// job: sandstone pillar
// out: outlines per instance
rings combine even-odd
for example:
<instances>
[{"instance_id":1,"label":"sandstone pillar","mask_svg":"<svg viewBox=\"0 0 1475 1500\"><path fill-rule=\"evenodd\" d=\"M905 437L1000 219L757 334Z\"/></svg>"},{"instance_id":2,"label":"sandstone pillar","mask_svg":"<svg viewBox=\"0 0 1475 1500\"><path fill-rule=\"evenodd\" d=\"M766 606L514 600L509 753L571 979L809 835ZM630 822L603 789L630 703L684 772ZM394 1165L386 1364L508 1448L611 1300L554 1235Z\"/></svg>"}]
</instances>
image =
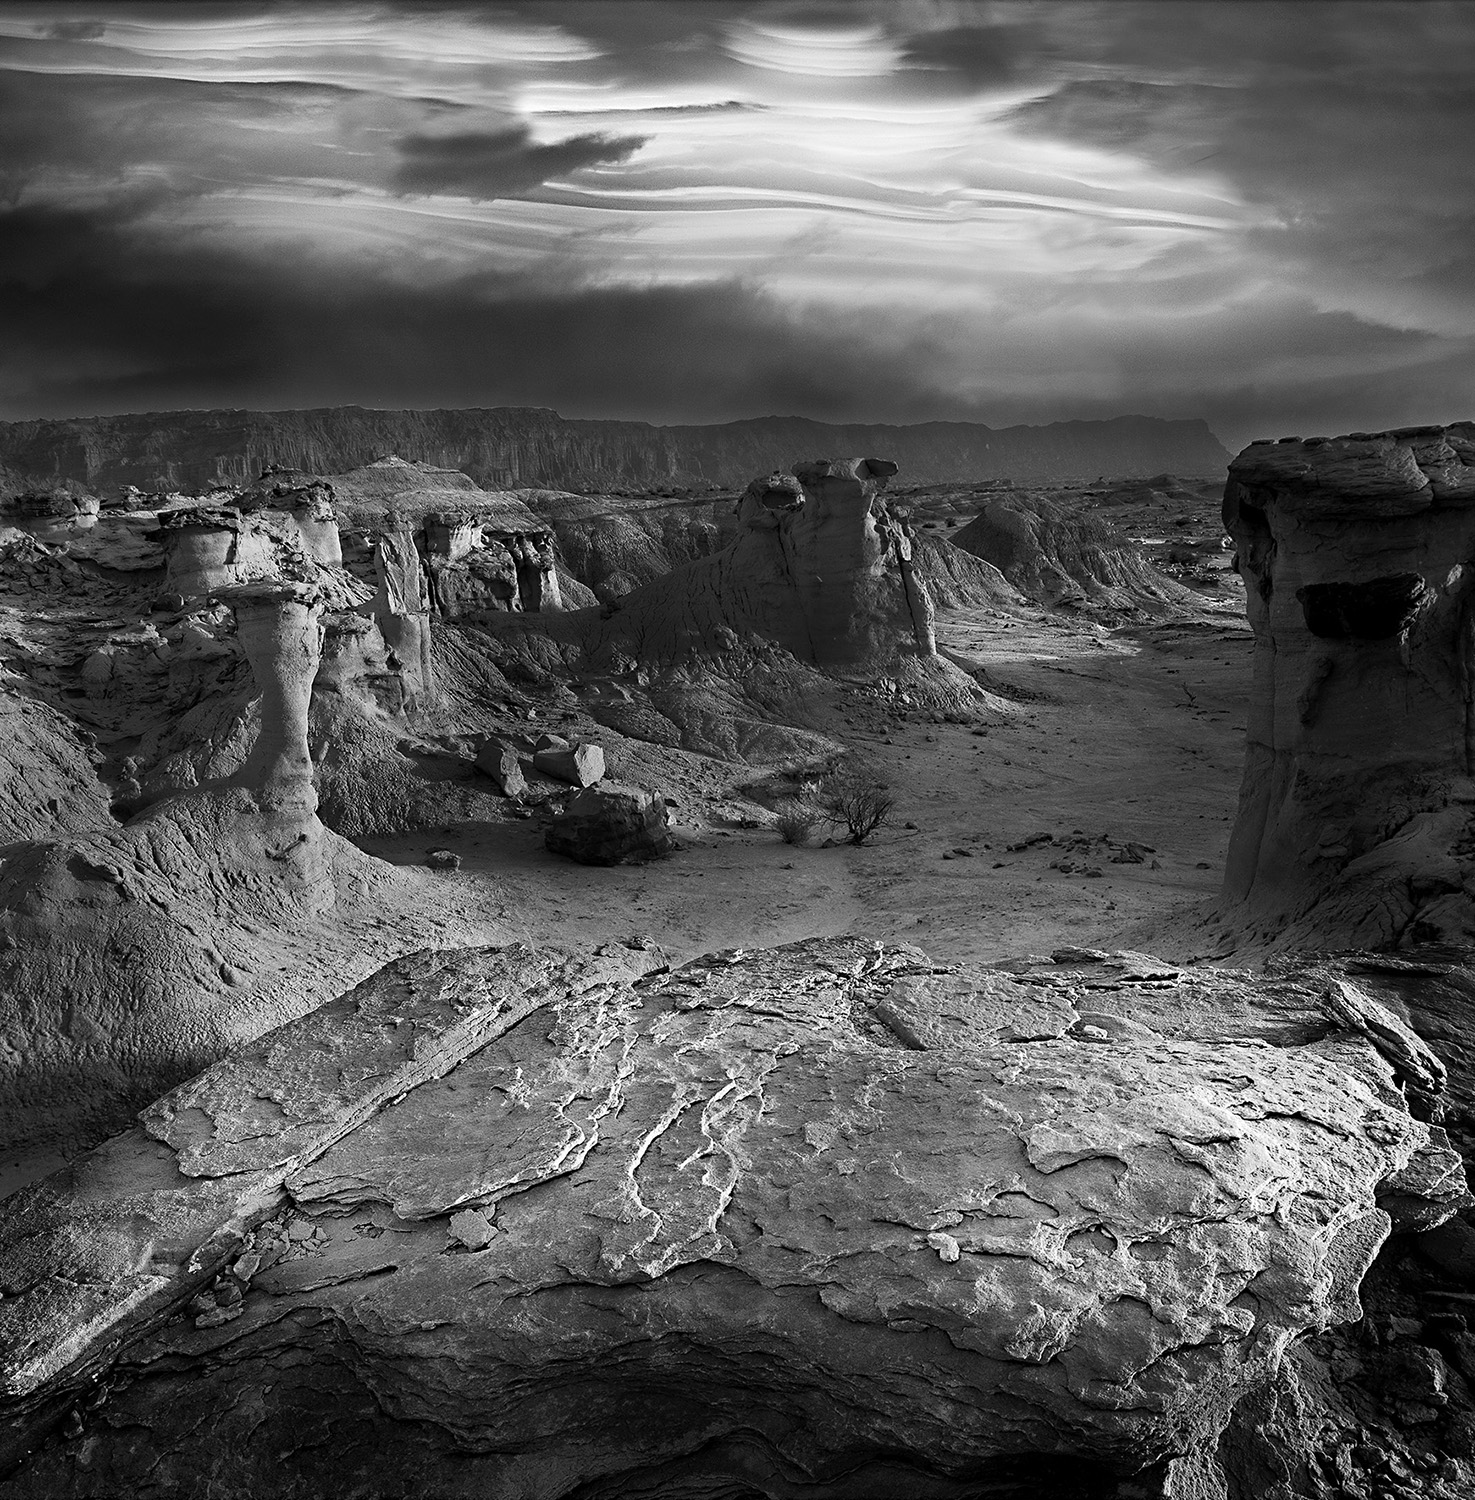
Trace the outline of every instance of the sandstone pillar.
<instances>
[{"instance_id":1,"label":"sandstone pillar","mask_svg":"<svg viewBox=\"0 0 1475 1500\"><path fill-rule=\"evenodd\" d=\"M254 570L258 575L269 570L270 558L268 543L245 525L239 512L232 508L214 505L200 505L163 512L159 518L158 539L167 559L166 589L191 601L218 589L244 582Z\"/></svg>"},{"instance_id":2,"label":"sandstone pillar","mask_svg":"<svg viewBox=\"0 0 1475 1500\"><path fill-rule=\"evenodd\" d=\"M317 591L309 585L263 582L222 590L218 596L235 610L239 640L249 661L261 699L260 729L255 746L234 780L250 788L261 807L277 814L312 816L317 804L308 739L308 711L322 647L321 606Z\"/></svg>"},{"instance_id":3,"label":"sandstone pillar","mask_svg":"<svg viewBox=\"0 0 1475 1500\"><path fill-rule=\"evenodd\" d=\"M1469 820L1475 789L1475 424L1253 444L1232 462L1224 502L1224 523L1236 542L1256 646L1244 778L1223 888L1227 913L1243 925L1266 928L1289 923L1303 940L1374 945L1456 935L1467 923L1475 877Z\"/></svg>"},{"instance_id":4,"label":"sandstone pillar","mask_svg":"<svg viewBox=\"0 0 1475 1500\"><path fill-rule=\"evenodd\" d=\"M386 518L387 528L375 539L374 556L378 587L372 606L373 615L391 655L391 664L403 675L406 716L431 709L437 700L430 625L430 601L428 583L411 527L392 511Z\"/></svg>"},{"instance_id":5,"label":"sandstone pillar","mask_svg":"<svg viewBox=\"0 0 1475 1500\"><path fill-rule=\"evenodd\" d=\"M924 655L933 654L929 606L921 580L910 574L910 545L897 546L904 534L878 497L897 466L887 459L814 460L792 466L803 489L805 505L782 520L782 534L791 572L809 628L814 658L820 665L845 665L895 654L900 636Z\"/></svg>"}]
</instances>

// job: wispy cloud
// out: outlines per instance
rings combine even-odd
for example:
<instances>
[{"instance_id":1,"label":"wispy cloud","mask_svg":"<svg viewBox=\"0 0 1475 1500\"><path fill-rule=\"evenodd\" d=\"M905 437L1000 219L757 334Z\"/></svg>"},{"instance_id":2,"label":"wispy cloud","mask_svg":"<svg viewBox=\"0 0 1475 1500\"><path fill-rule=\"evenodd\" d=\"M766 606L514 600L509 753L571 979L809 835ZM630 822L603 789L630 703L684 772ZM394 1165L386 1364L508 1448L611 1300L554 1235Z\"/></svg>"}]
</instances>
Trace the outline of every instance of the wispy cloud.
<instances>
[{"instance_id":1,"label":"wispy cloud","mask_svg":"<svg viewBox=\"0 0 1475 1500\"><path fill-rule=\"evenodd\" d=\"M847 5L545 0L501 5L12 3L0 8L0 265L8 336L0 345L0 397L10 414L145 402L524 401L672 420L799 408L830 416L1026 420L1131 410L1210 417L1231 441L1263 431L1375 425L1475 411L1475 375L1462 359L1475 335L1475 100L1466 81L1475 7L1308 0L1017 0L855 0ZM467 332L549 352L511 367L467 355Z\"/></svg>"}]
</instances>

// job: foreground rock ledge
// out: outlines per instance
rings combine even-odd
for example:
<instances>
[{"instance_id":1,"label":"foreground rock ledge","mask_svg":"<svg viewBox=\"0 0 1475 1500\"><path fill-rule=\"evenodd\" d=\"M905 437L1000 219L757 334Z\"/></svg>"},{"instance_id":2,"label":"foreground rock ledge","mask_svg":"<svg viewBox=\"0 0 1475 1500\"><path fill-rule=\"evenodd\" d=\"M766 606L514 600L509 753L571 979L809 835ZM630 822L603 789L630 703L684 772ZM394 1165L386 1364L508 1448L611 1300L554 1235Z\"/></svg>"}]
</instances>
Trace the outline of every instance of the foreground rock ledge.
<instances>
[{"instance_id":1,"label":"foreground rock ledge","mask_svg":"<svg viewBox=\"0 0 1475 1500\"><path fill-rule=\"evenodd\" d=\"M475 949L403 959L326 1009L229 1058L143 1115L142 1129L9 1203L0 1225L0 1318L8 1318L10 1495L270 1493L290 1474L294 1496L826 1495L1098 1494L1212 1444L1234 1407L1300 1334L1358 1316L1358 1283L1392 1227L1437 1224L1463 1198L1462 1170L1439 1130L1412 1117L1389 1064L1369 1039L1323 1018L1316 983L1175 970L1137 956L945 970L914 948L840 939L717 957L634 981L625 949L584 960ZM250 1242L252 1229L290 1251L254 1277L229 1322L161 1321ZM147 1273L153 1323L133 1309L114 1320L117 1350L52 1316L53 1352L16 1338L45 1299L134 1300Z\"/></svg>"}]
</instances>

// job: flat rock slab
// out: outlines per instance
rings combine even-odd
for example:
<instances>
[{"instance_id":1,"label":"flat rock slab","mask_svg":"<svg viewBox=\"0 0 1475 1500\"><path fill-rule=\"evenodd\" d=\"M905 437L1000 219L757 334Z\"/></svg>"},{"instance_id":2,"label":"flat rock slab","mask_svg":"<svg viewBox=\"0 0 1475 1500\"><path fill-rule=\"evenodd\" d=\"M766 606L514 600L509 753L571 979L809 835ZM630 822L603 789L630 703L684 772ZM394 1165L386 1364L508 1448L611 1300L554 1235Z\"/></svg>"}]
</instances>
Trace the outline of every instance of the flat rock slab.
<instances>
[{"instance_id":1,"label":"flat rock slab","mask_svg":"<svg viewBox=\"0 0 1475 1500\"><path fill-rule=\"evenodd\" d=\"M449 1069L556 994L620 987L650 961L625 949L590 957L518 947L426 952L395 961L341 997L231 1055L142 1111L138 1128L105 1143L56 1175L9 1198L0 1209L0 1397L23 1397L79 1361L102 1355L131 1329L187 1297L233 1253L253 1225L282 1206L284 1180L381 1109Z\"/></svg>"},{"instance_id":2,"label":"flat rock slab","mask_svg":"<svg viewBox=\"0 0 1475 1500\"><path fill-rule=\"evenodd\" d=\"M112 1397L87 1432L89 1472L123 1490L147 1469L151 1484L230 1497L258 1493L288 1454L301 1493L510 1494L548 1500L588 1483L591 1495L757 1493L976 1495L978 1474L1036 1473L1042 1494L1097 1493L1050 1486L1047 1461L1134 1472L1207 1441L1299 1335L1358 1316L1358 1283L1399 1214L1428 1224L1463 1201L1459 1164L1439 1129L1412 1117L1388 1062L1368 1038L1316 1020L1318 986L1261 988L1259 1026L1294 1038L1282 1046L1254 1034L1253 984L1242 976L1184 975L1135 954L973 971L936 965L914 947L838 939L710 958L629 984L544 982L538 1004L465 1057L273 1180L318 1230L253 1285L238 1319L205 1331L176 1322L136 1342L114 1369ZM17 1496L90 1494L64 1447L28 1463ZM476 954L435 955L438 1004L497 986ZM1157 1003L1150 1021L1089 1009L1104 1001ZM1181 1033L1212 1013L1216 985L1227 1017L1207 1040ZM1010 995L1034 1004L1011 1020Z\"/></svg>"}]
</instances>

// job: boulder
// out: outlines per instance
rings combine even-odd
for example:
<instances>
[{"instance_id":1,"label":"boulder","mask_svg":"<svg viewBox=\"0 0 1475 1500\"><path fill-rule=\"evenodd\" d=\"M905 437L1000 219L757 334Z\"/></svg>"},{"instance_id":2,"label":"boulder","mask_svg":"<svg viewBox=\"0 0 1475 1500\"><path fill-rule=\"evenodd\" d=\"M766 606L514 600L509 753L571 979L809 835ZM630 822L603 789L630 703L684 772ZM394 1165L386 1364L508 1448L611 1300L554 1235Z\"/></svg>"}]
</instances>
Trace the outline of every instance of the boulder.
<instances>
[{"instance_id":1,"label":"boulder","mask_svg":"<svg viewBox=\"0 0 1475 1500\"><path fill-rule=\"evenodd\" d=\"M503 796L514 798L520 796L527 788L518 751L503 741L491 738L478 752L475 763L478 769L491 778Z\"/></svg>"},{"instance_id":2,"label":"boulder","mask_svg":"<svg viewBox=\"0 0 1475 1500\"><path fill-rule=\"evenodd\" d=\"M641 862L670 852L675 846L663 797L658 792L611 782L586 788L576 793L554 819L544 838L547 849L585 864L600 865Z\"/></svg>"},{"instance_id":3,"label":"boulder","mask_svg":"<svg viewBox=\"0 0 1475 1500\"><path fill-rule=\"evenodd\" d=\"M533 756L533 766L540 772L555 779L580 787L589 787L602 780L605 774L605 757L601 747L589 743L561 748L550 747L536 751Z\"/></svg>"}]
</instances>

